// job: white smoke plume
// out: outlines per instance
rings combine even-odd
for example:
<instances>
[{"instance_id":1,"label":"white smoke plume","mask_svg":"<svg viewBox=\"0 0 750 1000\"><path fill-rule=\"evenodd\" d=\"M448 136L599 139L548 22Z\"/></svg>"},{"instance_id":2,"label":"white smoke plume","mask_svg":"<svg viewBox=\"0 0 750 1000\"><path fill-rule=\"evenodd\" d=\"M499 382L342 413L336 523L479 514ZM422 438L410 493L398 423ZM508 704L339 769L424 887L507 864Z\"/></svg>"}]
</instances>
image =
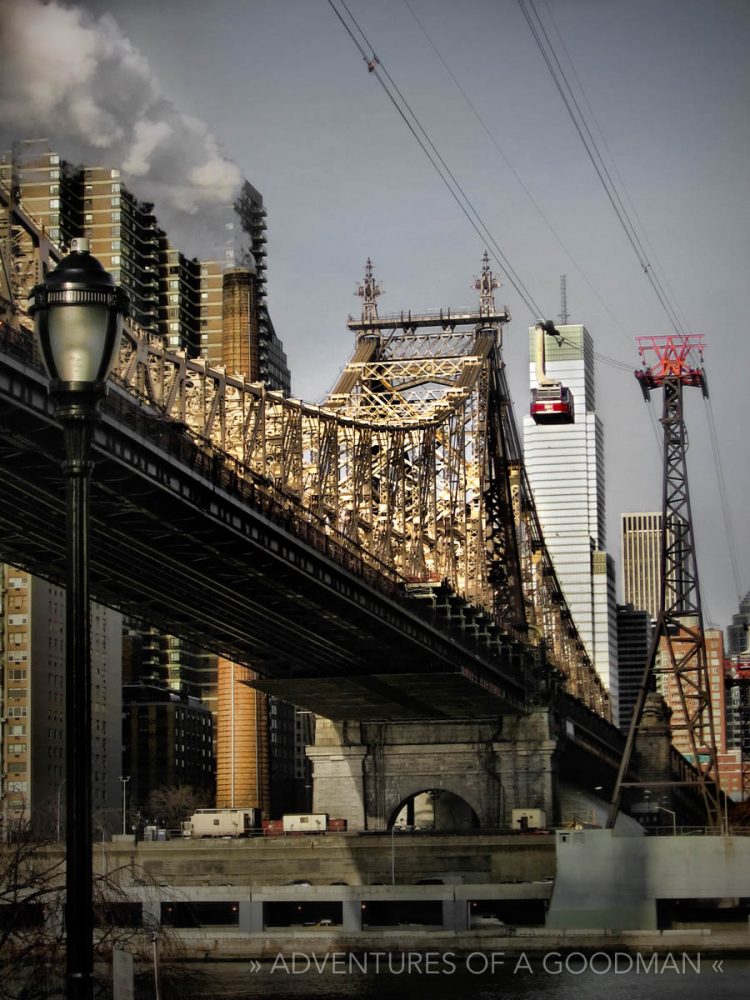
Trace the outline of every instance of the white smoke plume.
<instances>
[{"instance_id":1,"label":"white smoke plume","mask_svg":"<svg viewBox=\"0 0 750 1000\"><path fill-rule=\"evenodd\" d=\"M184 113L166 98L148 62L123 34L114 18L108 14L95 18L79 8L53 0L0 0L0 119L4 136L16 138L49 138L51 147L67 158L99 166L119 166L137 197L155 202L156 214L172 221L185 212L199 231L225 215L243 179L237 166L222 153L217 140L205 123Z\"/></svg>"}]
</instances>

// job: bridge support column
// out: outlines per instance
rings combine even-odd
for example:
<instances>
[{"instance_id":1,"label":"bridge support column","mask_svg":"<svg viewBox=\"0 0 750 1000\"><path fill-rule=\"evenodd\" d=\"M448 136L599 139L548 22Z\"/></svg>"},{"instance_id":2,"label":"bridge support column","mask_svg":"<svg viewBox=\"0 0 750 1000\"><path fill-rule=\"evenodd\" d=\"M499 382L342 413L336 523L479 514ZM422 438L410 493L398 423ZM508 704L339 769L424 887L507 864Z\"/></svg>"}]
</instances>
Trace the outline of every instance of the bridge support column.
<instances>
[{"instance_id":1,"label":"bridge support column","mask_svg":"<svg viewBox=\"0 0 750 1000\"><path fill-rule=\"evenodd\" d=\"M548 709L541 708L525 716L507 719L503 734L505 741L494 746L500 762L500 778L505 791L505 805L501 826L512 828L512 813L514 809L542 809L545 813L548 826L557 821L560 813L559 792L558 741L552 734Z\"/></svg>"},{"instance_id":2,"label":"bridge support column","mask_svg":"<svg viewBox=\"0 0 750 1000\"><path fill-rule=\"evenodd\" d=\"M318 716L316 720L316 732L315 745L306 747L306 752L313 765L313 812L326 812L332 817L347 818L349 830L366 830L363 763L368 749L360 743L359 723L335 722Z\"/></svg>"}]
</instances>

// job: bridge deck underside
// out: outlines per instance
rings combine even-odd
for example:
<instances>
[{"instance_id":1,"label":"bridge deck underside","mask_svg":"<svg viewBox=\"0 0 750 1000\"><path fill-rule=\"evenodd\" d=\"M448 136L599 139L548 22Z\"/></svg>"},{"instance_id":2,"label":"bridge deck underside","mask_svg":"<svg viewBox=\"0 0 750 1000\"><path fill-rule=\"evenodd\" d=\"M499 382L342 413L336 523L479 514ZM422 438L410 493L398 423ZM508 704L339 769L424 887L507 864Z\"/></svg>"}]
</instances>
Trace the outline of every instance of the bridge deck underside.
<instances>
[{"instance_id":1,"label":"bridge deck underside","mask_svg":"<svg viewBox=\"0 0 750 1000\"><path fill-rule=\"evenodd\" d=\"M524 695L517 658L489 660L423 620L417 604L379 594L362 581L239 502L129 428L106 416L96 431L91 524L91 593L95 599L248 665L272 682L273 692L333 717L398 719L482 717L523 710ZM61 470L62 433L50 416L45 387L21 379L3 387L0 426L0 558L62 584L65 574L65 488Z\"/></svg>"},{"instance_id":2,"label":"bridge deck underside","mask_svg":"<svg viewBox=\"0 0 750 1000\"><path fill-rule=\"evenodd\" d=\"M307 678L283 680L263 679L248 682L249 686L306 707L327 718L335 720L354 719L365 721L423 721L427 715L426 708L430 705L429 716L444 720L477 720L490 718L508 709L496 698L487 694L478 696L476 684L462 674L434 673L402 673L396 674L374 673L368 676L350 677L323 677L312 680ZM394 714L393 704L399 704L398 713Z\"/></svg>"}]
</instances>

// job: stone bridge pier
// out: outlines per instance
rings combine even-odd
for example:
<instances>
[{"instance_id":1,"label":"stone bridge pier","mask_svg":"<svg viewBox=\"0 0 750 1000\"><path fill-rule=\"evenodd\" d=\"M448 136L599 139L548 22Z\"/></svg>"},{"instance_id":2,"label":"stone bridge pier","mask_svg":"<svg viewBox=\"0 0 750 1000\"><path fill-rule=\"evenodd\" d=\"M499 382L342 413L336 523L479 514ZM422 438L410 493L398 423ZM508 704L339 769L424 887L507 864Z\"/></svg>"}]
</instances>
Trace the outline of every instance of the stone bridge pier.
<instances>
[{"instance_id":1,"label":"stone bridge pier","mask_svg":"<svg viewBox=\"0 0 750 1000\"><path fill-rule=\"evenodd\" d=\"M348 819L349 830L388 830L405 803L420 792L439 790L455 794L471 808L479 828L510 828L513 808L544 809L549 824L559 818L559 742L553 735L549 710L541 707L524 716L503 716L483 721L375 722L336 721L317 717L315 744L306 748L313 765L313 810Z\"/></svg>"}]
</instances>

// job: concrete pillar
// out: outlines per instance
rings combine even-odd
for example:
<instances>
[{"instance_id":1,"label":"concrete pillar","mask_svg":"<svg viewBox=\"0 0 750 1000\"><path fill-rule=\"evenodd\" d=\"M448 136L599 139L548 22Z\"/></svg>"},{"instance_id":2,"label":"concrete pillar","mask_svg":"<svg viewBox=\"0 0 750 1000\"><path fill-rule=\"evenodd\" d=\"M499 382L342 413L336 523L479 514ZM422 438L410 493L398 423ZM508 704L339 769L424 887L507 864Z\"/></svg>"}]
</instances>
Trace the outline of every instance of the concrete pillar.
<instances>
[{"instance_id":1,"label":"concrete pillar","mask_svg":"<svg viewBox=\"0 0 750 1000\"><path fill-rule=\"evenodd\" d=\"M362 929L362 920L361 899L354 899L352 900L344 900L342 904L342 930L348 932L360 932Z\"/></svg>"},{"instance_id":2,"label":"concrete pillar","mask_svg":"<svg viewBox=\"0 0 750 1000\"><path fill-rule=\"evenodd\" d=\"M142 902L142 918L144 927L158 928L161 924L161 898L157 898L153 893L150 892L144 895Z\"/></svg>"},{"instance_id":3,"label":"concrete pillar","mask_svg":"<svg viewBox=\"0 0 750 1000\"><path fill-rule=\"evenodd\" d=\"M443 930L450 931L464 931L468 929L468 904L466 900L449 899L442 901Z\"/></svg>"},{"instance_id":4,"label":"concrete pillar","mask_svg":"<svg viewBox=\"0 0 750 1000\"><path fill-rule=\"evenodd\" d=\"M239 929L245 933L250 934L257 934L262 933L264 929L263 912L263 901L249 900L245 901L241 900L239 903Z\"/></svg>"}]
</instances>

